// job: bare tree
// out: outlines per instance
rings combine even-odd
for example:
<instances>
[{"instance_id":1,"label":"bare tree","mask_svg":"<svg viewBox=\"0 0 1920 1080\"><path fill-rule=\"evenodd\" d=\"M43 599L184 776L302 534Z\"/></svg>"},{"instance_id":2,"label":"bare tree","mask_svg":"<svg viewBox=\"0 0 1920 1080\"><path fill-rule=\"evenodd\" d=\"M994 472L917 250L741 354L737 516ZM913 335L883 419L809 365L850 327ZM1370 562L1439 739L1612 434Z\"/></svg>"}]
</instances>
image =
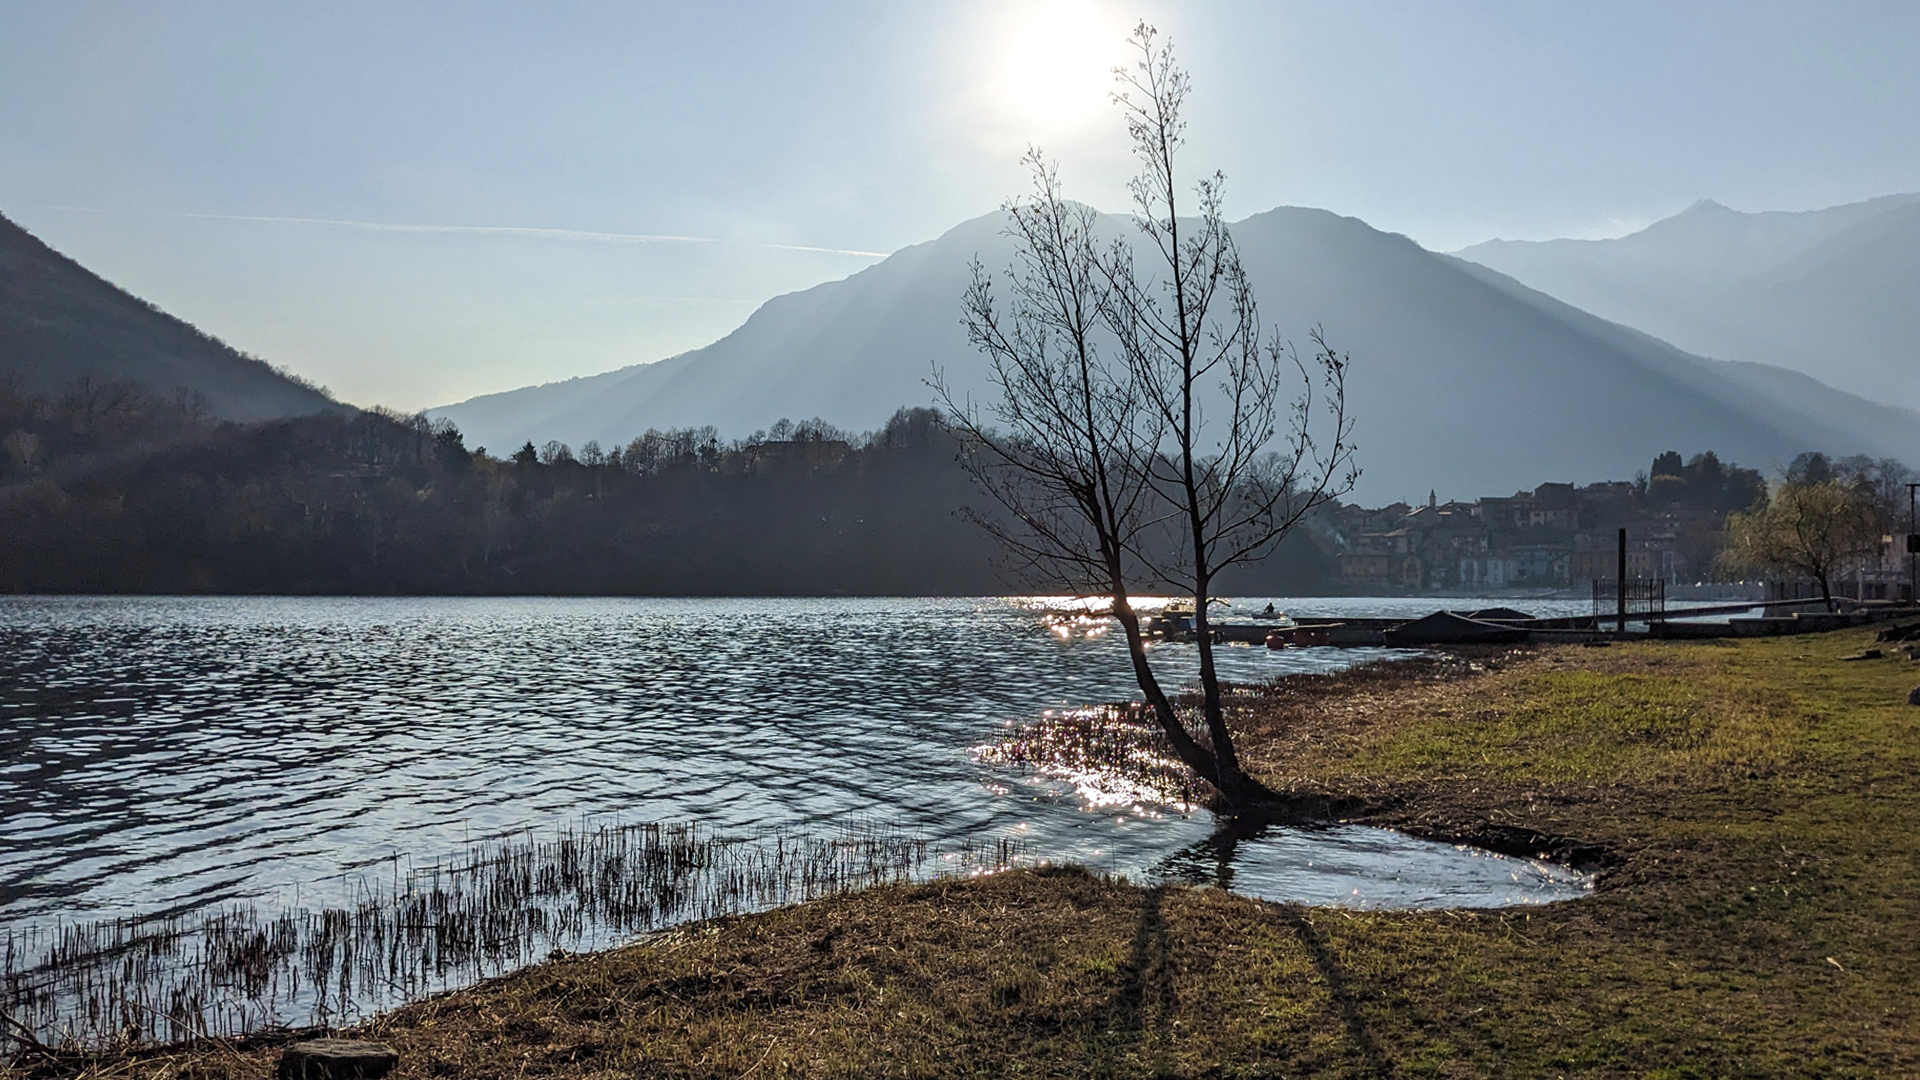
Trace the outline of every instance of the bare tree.
<instances>
[{"instance_id":1,"label":"bare tree","mask_svg":"<svg viewBox=\"0 0 1920 1080\"><path fill-rule=\"evenodd\" d=\"M1900 461L1892 458L1874 459L1864 455L1856 455L1832 463L1834 477L1842 482L1864 488L1869 492L1879 523L1878 527L1884 532L1894 532L1905 518L1908 505L1907 485L1916 479L1916 473Z\"/></svg>"},{"instance_id":2,"label":"bare tree","mask_svg":"<svg viewBox=\"0 0 1920 1080\"><path fill-rule=\"evenodd\" d=\"M1152 27L1142 22L1132 36L1141 60L1120 72L1120 103L1143 172L1131 183L1142 259L1127 239L1103 247L1095 241L1097 213L1062 199L1055 171L1033 153L1034 196L1008 207L1017 254L1004 306L978 265L965 305L970 339L990 357L990 380L1001 395L985 417L936 382L943 401L975 450L970 466L982 487L1014 520L993 533L1032 575L1079 590L1098 589L1113 597L1139 684L1175 751L1233 807L1257 801L1263 790L1241 768L1224 712L1207 613L1220 572L1268 554L1313 508L1349 490L1357 476L1345 399L1346 358L1335 354L1316 328L1310 364L1277 337L1263 339L1253 292L1221 212L1222 176L1201 179L1189 212L1174 157L1185 140L1181 111L1190 83ZM1139 624L1126 599L1140 582L1170 584L1193 597L1205 741L1188 730L1152 674ZM1116 357L1103 355L1100 341L1111 341Z\"/></svg>"},{"instance_id":3,"label":"bare tree","mask_svg":"<svg viewBox=\"0 0 1920 1080\"><path fill-rule=\"evenodd\" d=\"M1833 609L1832 582L1848 563L1876 551L1881 532L1881 516L1872 484L1859 480L1828 479L1813 481L1787 479L1763 506L1749 512L1731 514L1726 521L1727 545L1723 556L1732 567L1808 575L1815 580L1828 611Z\"/></svg>"},{"instance_id":4,"label":"bare tree","mask_svg":"<svg viewBox=\"0 0 1920 1080\"><path fill-rule=\"evenodd\" d=\"M1182 533L1173 558L1155 560L1156 574L1193 596L1204 720L1221 789L1232 802L1255 787L1241 768L1225 718L1208 617L1215 583L1224 570L1265 557L1314 508L1350 490L1357 478L1345 392L1346 358L1333 351L1318 327L1313 332L1314 356L1309 364L1277 336L1264 339L1252 287L1222 213L1224 178L1218 171L1195 184L1191 209L1186 206L1175 156L1185 143L1184 105L1190 80L1151 26L1141 22L1131 38L1141 57L1132 70L1122 72L1121 104L1141 172L1131 183L1135 224L1144 244L1115 244L1107 261L1109 317L1137 387L1168 435L1148 470L1149 485L1175 511L1174 527Z\"/></svg>"},{"instance_id":5,"label":"bare tree","mask_svg":"<svg viewBox=\"0 0 1920 1080\"><path fill-rule=\"evenodd\" d=\"M1187 730L1147 659L1144 634L1131 602L1131 582L1151 572L1136 556L1140 535L1154 522L1147 464L1164 436L1156 414L1143 408L1129 368L1103 354L1097 342L1108 290L1096 240L1097 212L1063 199L1056 170L1035 150L1026 157L1034 178L1030 198L1005 205L1016 263L1002 275L1006 298L995 292L995 280L976 260L963 307L970 341L986 355L997 398L984 410L959 396L936 371L934 388L965 448L961 463L1011 520L976 514L972 518L994 536L1023 579L1078 595L1107 596L1125 634L1136 679L1169 743L1185 764L1210 781L1218 779L1213 753Z\"/></svg>"}]
</instances>

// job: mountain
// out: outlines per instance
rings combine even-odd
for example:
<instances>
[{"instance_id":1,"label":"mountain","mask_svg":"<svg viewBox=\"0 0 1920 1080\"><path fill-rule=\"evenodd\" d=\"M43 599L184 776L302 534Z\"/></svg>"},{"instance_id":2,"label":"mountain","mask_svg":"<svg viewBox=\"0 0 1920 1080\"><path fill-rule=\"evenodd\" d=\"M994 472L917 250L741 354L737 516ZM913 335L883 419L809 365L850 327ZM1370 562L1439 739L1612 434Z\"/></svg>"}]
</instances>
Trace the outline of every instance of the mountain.
<instances>
[{"instance_id":1,"label":"mountain","mask_svg":"<svg viewBox=\"0 0 1920 1080\"><path fill-rule=\"evenodd\" d=\"M1612 240L1489 241L1455 253L1603 317L1640 328L1684 349L1705 355L1757 361L1793 369L1869 399L1920 409L1920 249L1920 194L1904 194L1810 212L1743 213L1706 200L1632 235Z\"/></svg>"},{"instance_id":2,"label":"mountain","mask_svg":"<svg viewBox=\"0 0 1920 1080\"><path fill-rule=\"evenodd\" d=\"M1317 322L1337 347L1353 355L1350 389L1366 498L1412 497L1436 488L1459 496L1511 491L1550 479L1585 481L1631 476L1661 450L1716 450L1724 458L1767 469L1809 448L1920 458L1920 414L1870 403L1776 367L1702 359L1635 330L1602 320L1472 262L1426 251L1408 239L1318 209L1280 208L1236 223L1233 232L1261 301L1265 324L1300 342ZM712 345L653 364L479 398L437 410L498 454L529 439L622 443L647 427L715 425L728 434L744 434L782 417L818 417L854 429L877 427L897 406L930 401L924 379L939 364L958 388L985 394L984 364L966 343L958 312L970 257L1003 266L1009 255L998 214L968 221L935 240L908 248L846 279L768 301L736 331Z\"/></svg>"},{"instance_id":3,"label":"mountain","mask_svg":"<svg viewBox=\"0 0 1920 1080\"><path fill-rule=\"evenodd\" d=\"M796 420L817 416L858 430L878 427L900 405L930 405L932 395L925 383L936 361L967 372L978 367L961 327L959 301L969 279L968 260L977 252L991 264L1003 262L1010 249L1000 233L1002 217L994 213L964 223L935 240L906 248L848 278L774 298L755 311L741 327L714 344L661 361L562 382L479 397L430 412L453 419L468 434L468 443L503 451L529 440L624 442L649 427L718 426L725 434L744 435L786 416Z\"/></svg>"},{"instance_id":4,"label":"mountain","mask_svg":"<svg viewBox=\"0 0 1920 1080\"><path fill-rule=\"evenodd\" d=\"M0 215L0 379L27 393L45 396L64 393L82 379L131 381L167 398L186 391L214 416L242 421L308 414L341 407L322 391L290 377L112 285L51 248L8 219Z\"/></svg>"}]
</instances>

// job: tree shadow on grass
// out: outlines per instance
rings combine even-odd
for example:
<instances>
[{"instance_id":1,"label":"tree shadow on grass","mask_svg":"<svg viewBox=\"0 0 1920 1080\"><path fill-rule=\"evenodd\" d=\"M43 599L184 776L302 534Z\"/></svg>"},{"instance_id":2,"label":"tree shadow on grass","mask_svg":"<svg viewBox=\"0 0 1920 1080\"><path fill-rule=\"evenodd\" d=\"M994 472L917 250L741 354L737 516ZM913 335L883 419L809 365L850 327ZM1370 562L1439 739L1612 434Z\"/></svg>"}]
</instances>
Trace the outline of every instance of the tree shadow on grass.
<instances>
[{"instance_id":1,"label":"tree shadow on grass","mask_svg":"<svg viewBox=\"0 0 1920 1080\"><path fill-rule=\"evenodd\" d=\"M1171 1017L1176 1005L1169 969L1170 961L1164 905L1166 886L1156 886L1144 890L1129 959L1122 971L1122 984L1110 1001L1111 1029L1129 1036L1137 1057L1155 1074L1170 1073L1165 1044Z\"/></svg>"},{"instance_id":2,"label":"tree shadow on grass","mask_svg":"<svg viewBox=\"0 0 1920 1080\"><path fill-rule=\"evenodd\" d=\"M1359 1007L1360 997L1325 936L1302 909L1290 907L1282 910L1282 917L1291 925L1303 948L1326 984L1332 1005L1344 1023L1351 1043L1364 1062L1368 1074L1386 1080L1395 1074L1392 1065L1373 1038Z\"/></svg>"},{"instance_id":3,"label":"tree shadow on grass","mask_svg":"<svg viewBox=\"0 0 1920 1080\"><path fill-rule=\"evenodd\" d=\"M1384 1080L1394 1075L1393 1066L1373 1038L1359 1006L1361 998L1326 937L1312 921L1309 910L1291 904L1276 909L1294 932L1307 956L1326 985L1333 1010L1340 1016L1354 1050L1362 1058L1364 1074ZM1155 870L1158 875L1196 885L1209 885L1230 891L1235 875L1234 861L1240 844L1260 837L1272 824L1256 820L1228 820L1213 834L1170 857ZM1151 908L1157 918L1164 889L1150 890ZM1143 937L1136 933L1135 956L1140 957ZM1164 919L1160 924L1162 957L1164 961ZM1146 928L1144 908L1142 930Z\"/></svg>"}]
</instances>

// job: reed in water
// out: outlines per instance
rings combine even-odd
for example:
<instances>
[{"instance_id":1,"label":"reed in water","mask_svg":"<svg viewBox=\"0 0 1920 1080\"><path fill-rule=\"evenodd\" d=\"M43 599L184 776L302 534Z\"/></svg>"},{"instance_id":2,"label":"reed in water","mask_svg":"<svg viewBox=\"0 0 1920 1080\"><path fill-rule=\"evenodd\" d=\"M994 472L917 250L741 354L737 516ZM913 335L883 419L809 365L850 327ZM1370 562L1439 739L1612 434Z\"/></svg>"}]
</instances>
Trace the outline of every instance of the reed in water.
<instances>
[{"instance_id":1,"label":"reed in water","mask_svg":"<svg viewBox=\"0 0 1920 1080\"><path fill-rule=\"evenodd\" d=\"M1006 840L935 851L926 840L874 826L850 826L831 838L777 832L746 840L719 837L696 825L647 823L571 827L548 839L522 835L476 844L459 859L403 872L397 860L386 884L358 881L359 900L339 906L268 913L248 904L161 917L65 923L0 934L0 987L12 1036L52 1047L100 1047L252 1034L277 1028L344 1024L407 1000L497 975L560 952L598 948L676 924L811 900L864 887L995 869L1016 863L1020 853Z\"/></svg>"},{"instance_id":2,"label":"reed in water","mask_svg":"<svg viewBox=\"0 0 1920 1080\"><path fill-rule=\"evenodd\" d=\"M1048 711L1041 719L1012 727L1003 739L973 749L983 762L1026 769L1073 783L1090 804L1152 803L1186 810L1210 802L1210 790L1174 753L1165 735L1140 702ZM1204 739L1204 731L1194 731L1195 738ZM1192 728L1191 716L1182 714Z\"/></svg>"}]
</instances>

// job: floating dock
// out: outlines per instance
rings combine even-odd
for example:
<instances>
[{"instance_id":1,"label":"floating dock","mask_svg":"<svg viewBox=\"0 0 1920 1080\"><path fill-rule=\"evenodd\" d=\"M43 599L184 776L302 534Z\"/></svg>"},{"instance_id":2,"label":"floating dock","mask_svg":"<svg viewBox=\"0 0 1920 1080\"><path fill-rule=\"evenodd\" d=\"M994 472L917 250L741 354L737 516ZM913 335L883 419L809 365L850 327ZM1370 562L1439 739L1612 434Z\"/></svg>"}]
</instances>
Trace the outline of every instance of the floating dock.
<instances>
[{"instance_id":1,"label":"floating dock","mask_svg":"<svg viewBox=\"0 0 1920 1080\"><path fill-rule=\"evenodd\" d=\"M1481 643L1577 643L1595 641L1753 637L1814 633L1920 616L1920 606L1847 603L1849 610L1787 612L1754 616L1748 612L1820 605L1803 599L1794 601L1742 602L1627 614L1624 632L1616 615L1531 618L1492 617L1483 612L1439 611L1419 619L1367 617L1330 619L1297 618L1289 628L1270 623L1219 623L1211 626L1216 642L1264 645L1272 630L1287 628L1324 633L1331 647L1421 646ZM1710 621L1716 615L1729 616L1724 620Z\"/></svg>"}]
</instances>

